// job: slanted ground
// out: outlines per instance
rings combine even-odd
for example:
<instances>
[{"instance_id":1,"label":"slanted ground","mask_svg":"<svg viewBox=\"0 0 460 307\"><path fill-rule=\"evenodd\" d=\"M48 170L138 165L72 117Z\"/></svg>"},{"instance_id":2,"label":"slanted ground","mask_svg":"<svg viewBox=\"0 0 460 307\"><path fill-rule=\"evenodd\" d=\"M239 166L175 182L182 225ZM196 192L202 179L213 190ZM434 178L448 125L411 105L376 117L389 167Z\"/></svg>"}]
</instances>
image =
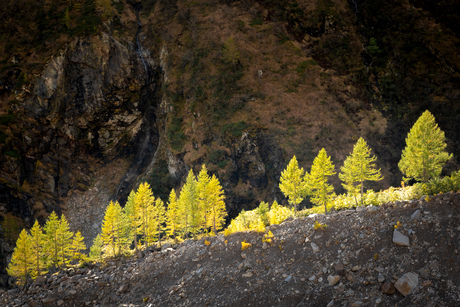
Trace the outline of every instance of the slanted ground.
<instances>
[{"instance_id":1,"label":"slanted ground","mask_svg":"<svg viewBox=\"0 0 460 307\"><path fill-rule=\"evenodd\" d=\"M264 233L236 233L226 237L220 236L194 241L190 240L172 248L165 245L161 251L145 252L137 258L110 263L104 267L85 268L41 277L24 289L17 288L0 292L0 302L2 306L324 306L454 306L460 303L460 194L450 193L426 199L386 204L382 206L343 211L329 215L319 215L306 218L289 219L279 225L270 226L269 230L273 233L272 242L263 242ZM393 288L397 280L409 273L414 273L417 278L414 285L406 285L411 294L403 295ZM397 230L409 238L409 246L395 244L393 240L395 225L400 225ZM324 229L314 229L315 220L328 226ZM242 241L253 245L242 252Z\"/></svg>"}]
</instances>

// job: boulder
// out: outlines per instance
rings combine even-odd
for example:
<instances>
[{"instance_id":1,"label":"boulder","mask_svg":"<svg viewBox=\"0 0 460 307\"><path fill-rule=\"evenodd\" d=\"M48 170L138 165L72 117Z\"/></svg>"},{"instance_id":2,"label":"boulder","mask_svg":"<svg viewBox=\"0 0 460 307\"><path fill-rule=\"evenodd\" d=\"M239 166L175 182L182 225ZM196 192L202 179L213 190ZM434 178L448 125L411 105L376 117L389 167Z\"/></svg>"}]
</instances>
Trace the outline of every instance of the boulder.
<instances>
[{"instance_id":1,"label":"boulder","mask_svg":"<svg viewBox=\"0 0 460 307\"><path fill-rule=\"evenodd\" d=\"M327 279L328 280L328 284L331 286L335 286L339 281L340 280L340 276L337 275L333 276L334 275L329 275Z\"/></svg>"},{"instance_id":2,"label":"boulder","mask_svg":"<svg viewBox=\"0 0 460 307\"><path fill-rule=\"evenodd\" d=\"M421 216L421 212L420 210L416 210L411 216L411 220L420 220Z\"/></svg>"},{"instance_id":3,"label":"boulder","mask_svg":"<svg viewBox=\"0 0 460 307\"><path fill-rule=\"evenodd\" d=\"M398 245L406 246L410 246L409 239L408 237L404 235L396 229L395 229L393 233L393 243L397 244Z\"/></svg>"},{"instance_id":4,"label":"boulder","mask_svg":"<svg viewBox=\"0 0 460 307\"><path fill-rule=\"evenodd\" d=\"M412 272L404 274L401 278L399 278L395 284L395 288L404 296L406 296L412 293L416 288L418 284L418 274Z\"/></svg>"}]
</instances>

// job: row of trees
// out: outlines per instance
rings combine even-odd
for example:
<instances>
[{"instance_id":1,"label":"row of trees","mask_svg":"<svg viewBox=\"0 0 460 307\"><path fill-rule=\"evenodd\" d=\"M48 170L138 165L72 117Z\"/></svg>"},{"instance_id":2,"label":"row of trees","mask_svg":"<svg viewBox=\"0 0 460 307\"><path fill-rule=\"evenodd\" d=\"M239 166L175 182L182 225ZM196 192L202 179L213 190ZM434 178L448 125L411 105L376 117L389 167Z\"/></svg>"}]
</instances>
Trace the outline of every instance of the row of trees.
<instances>
[{"instance_id":1,"label":"row of trees","mask_svg":"<svg viewBox=\"0 0 460 307\"><path fill-rule=\"evenodd\" d=\"M143 182L136 192L132 190L123 209L117 201L108 204L102 224L101 234L96 237L90 250L90 259L98 261L105 257L118 256L130 250L132 245L136 251L139 244L146 247L158 242L160 246L162 237L171 237L175 240L211 231L215 234L222 228L226 214L223 190L218 179L214 175L210 177L204 164L197 177L190 171L179 195L172 189L166 206L160 198L155 198L148 184ZM53 211L43 229L36 221L29 234L25 229L20 234L8 270L9 275L16 276L20 284L26 282L28 277L34 278L44 273L51 267L65 267L73 260L77 262L87 259L82 251L86 249L80 232L72 233L64 216L60 220ZM440 175L443 165L453 156L444 151L446 146L444 133L438 127L432 114L426 111L417 121L408 134L399 167L405 176L405 180L413 179L425 182ZM334 196L334 189L328 181L329 177L335 175L333 163L323 147L313 162L310 173L299 167L295 155L281 175L280 188L295 209L308 194L315 205L323 205L327 213L327 205ZM364 182L382 180L380 169L376 169L376 157L371 155L371 151L364 139L360 138L340 169L339 177L345 189L352 195L358 205L357 196L360 192L363 201ZM250 221L257 221L257 229L280 221L293 213L288 209L280 206L275 202L269 210L267 203L262 203L256 211L243 212L229 227L229 233L255 227ZM254 213L258 218L253 218Z\"/></svg>"},{"instance_id":2,"label":"row of trees","mask_svg":"<svg viewBox=\"0 0 460 307\"><path fill-rule=\"evenodd\" d=\"M106 209L102 223L101 232L94 240L88 256L84 254L86 247L80 232L74 233L69 230L69 226L63 214L60 219L53 211L42 228L37 220L30 231L23 229L19 236L9 265L7 269L8 274L16 278L19 285L25 284L29 277L33 279L45 273L52 267L64 268L73 261L75 265L87 260L100 261L104 258L126 254L133 247L137 251L140 245L147 247L158 242L161 247L161 237L171 236L176 242L180 237L185 238L210 231L215 234L222 228L226 215L223 190L216 175L210 177L204 164L197 178L191 169L186 181L177 197L175 190L171 190L167 207L160 198L155 198L148 183L142 183L136 191L131 192L123 209L118 202L111 202Z\"/></svg>"},{"instance_id":3,"label":"row of trees","mask_svg":"<svg viewBox=\"0 0 460 307\"><path fill-rule=\"evenodd\" d=\"M425 111L411 129L406 139L406 146L402 153L401 159L398 165L404 176L405 181L412 179L425 182L440 175L444 164L453 156L445 151L446 146L444 133L437 125L434 117L429 111ZM282 172L280 180L280 189L288 199L289 203L296 209L299 203L307 196L311 196L312 204L323 205L327 213L326 206L334 196L333 186L328 183L328 178L335 174L332 161L323 147L313 162L310 174L299 167L295 155L291 160L286 169ZM359 138L351 153L346 159L339 175L342 184L349 194L354 196L357 206L358 204L357 195L361 193L361 201L363 201L364 181L378 181L383 179L380 173L380 169L376 168L376 157L371 155L371 150L363 138Z\"/></svg>"},{"instance_id":4,"label":"row of trees","mask_svg":"<svg viewBox=\"0 0 460 307\"><path fill-rule=\"evenodd\" d=\"M25 228L21 231L12 255L11 261L7 269L8 275L16 277L18 284L23 285L30 278L34 279L39 276L45 274L51 267L64 268L72 261L79 262L87 259L84 253L86 247L83 241L84 239L80 232L74 233L70 231L68 223L63 215L59 219L55 212L52 212L43 228L36 220L29 233Z\"/></svg>"},{"instance_id":5,"label":"row of trees","mask_svg":"<svg viewBox=\"0 0 460 307\"><path fill-rule=\"evenodd\" d=\"M139 243L146 247L158 242L161 247L161 238L168 235L176 241L180 237L186 238L201 233L208 233L210 229L215 235L222 228L226 214L223 190L216 176L209 176L205 165L203 165L197 179L191 169L188 175L186 182L177 197L175 190L171 190L167 207L161 199L154 197L148 183L142 183L136 192L132 191L129 196L126 204L123 209L117 202L111 202L107 208L102 224L101 235L96 238L90 252L90 256L94 259L98 259L104 254L108 256L118 256L129 250L132 245L136 251Z\"/></svg>"}]
</instances>

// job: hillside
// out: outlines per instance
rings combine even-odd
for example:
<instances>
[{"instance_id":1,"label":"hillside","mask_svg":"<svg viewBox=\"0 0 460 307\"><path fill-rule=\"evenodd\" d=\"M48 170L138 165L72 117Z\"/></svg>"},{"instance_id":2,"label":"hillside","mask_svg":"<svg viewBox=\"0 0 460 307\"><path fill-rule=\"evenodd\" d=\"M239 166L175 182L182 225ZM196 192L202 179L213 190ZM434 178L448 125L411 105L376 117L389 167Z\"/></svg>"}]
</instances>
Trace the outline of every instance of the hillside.
<instances>
[{"instance_id":1,"label":"hillside","mask_svg":"<svg viewBox=\"0 0 460 307\"><path fill-rule=\"evenodd\" d=\"M0 12L0 221L11 221L17 233L23 227L30 228L36 218L43 224L52 211L65 214L73 231L81 230L88 246L99 231L103 213L110 200L118 200L123 205L129 192L145 180L149 182L156 196L165 200L170 190L181 186L189 169L198 170L203 163L219 178L225 191L228 221L244 209L253 209L262 201L287 202L278 187L280 173L294 154L307 171L318 151L324 146L338 170L360 136L365 138L378 160L384 180L365 187L377 190L400 185L402 176L397 167L407 132L422 112L429 109L446 135L448 150L455 157L445 166L444 175L460 168L460 49L458 3L451 1L435 3L418 0L385 2L362 0L280 0L276 1L186 0L81 0L65 1L5 0ZM1 231L0 274L4 272L15 236ZM336 175L332 180L337 194L344 191ZM307 199L301 206L311 206Z\"/></svg>"},{"instance_id":2,"label":"hillside","mask_svg":"<svg viewBox=\"0 0 460 307\"><path fill-rule=\"evenodd\" d=\"M253 233L237 233L232 235L206 238L211 244L206 246L204 239L197 241L188 241L176 246L164 246L161 251L148 251L139 254L137 258L110 262L104 267L91 267L48 275L40 278L24 289L17 288L0 292L0 303L5 306L116 306L374 306L456 306L460 301L460 256L460 194L450 193L432 197L429 201L423 200L391 203L376 207L369 207L304 218L290 219L279 225L273 225L268 228L273 234L272 243L262 242L263 234ZM410 241L395 244L395 231ZM328 225L326 229L313 229L314 220ZM241 251L242 241L253 244L248 249ZM407 283L402 282L407 277L411 277ZM398 222L402 225L395 230L395 226Z\"/></svg>"}]
</instances>

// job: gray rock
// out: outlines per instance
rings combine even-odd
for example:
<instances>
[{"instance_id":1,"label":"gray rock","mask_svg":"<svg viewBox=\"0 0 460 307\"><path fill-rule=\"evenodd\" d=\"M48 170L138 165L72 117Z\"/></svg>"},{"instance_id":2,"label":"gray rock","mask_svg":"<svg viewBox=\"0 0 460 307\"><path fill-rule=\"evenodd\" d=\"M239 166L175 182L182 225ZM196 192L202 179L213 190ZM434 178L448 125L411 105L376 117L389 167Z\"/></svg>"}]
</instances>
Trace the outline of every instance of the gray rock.
<instances>
[{"instance_id":1,"label":"gray rock","mask_svg":"<svg viewBox=\"0 0 460 307\"><path fill-rule=\"evenodd\" d=\"M292 279L292 275L290 275L285 278L285 282L288 282Z\"/></svg>"},{"instance_id":2,"label":"gray rock","mask_svg":"<svg viewBox=\"0 0 460 307\"><path fill-rule=\"evenodd\" d=\"M56 299L54 296L48 296L44 298L43 297L42 303L45 304L45 305L54 303Z\"/></svg>"},{"instance_id":3,"label":"gray rock","mask_svg":"<svg viewBox=\"0 0 460 307\"><path fill-rule=\"evenodd\" d=\"M333 276L334 275L329 275L327 279L328 280L328 284L331 286L335 286L339 281L340 280L340 276L337 275Z\"/></svg>"},{"instance_id":4,"label":"gray rock","mask_svg":"<svg viewBox=\"0 0 460 307\"><path fill-rule=\"evenodd\" d=\"M401 278L399 278L395 284L395 288L404 296L406 296L410 294L415 290L418 285L418 274L412 272L404 274Z\"/></svg>"},{"instance_id":5,"label":"gray rock","mask_svg":"<svg viewBox=\"0 0 460 307\"><path fill-rule=\"evenodd\" d=\"M375 206L371 206L367 209L371 212L379 211L377 210L379 209Z\"/></svg>"},{"instance_id":6,"label":"gray rock","mask_svg":"<svg viewBox=\"0 0 460 307\"><path fill-rule=\"evenodd\" d=\"M421 212L420 210L416 210L411 216L411 220L420 220L421 216Z\"/></svg>"},{"instance_id":7,"label":"gray rock","mask_svg":"<svg viewBox=\"0 0 460 307\"><path fill-rule=\"evenodd\" d=\"M398 245L406 246L410 246L409 238L408 237L404 235L396 229L395 229L393 233L393 243L397 244Z\"/></svg>"},{"instance_id":8,"label":"gray rock","mask_svg":"<svg viewBox=\"0 0 460 307\"><path fill-rule=\"evenodd\" d=\"M120 293L125 293L127 291L128 287L128 285L124 284L125 285L121 285L118 290L117 292Z\"/></svg>"},{"instance_id":9,"label":"gray rock","mask_svg":"<svg viewBox=\"0 0 460 307\"><path fill-rule=\"evenodd\" d=\"M311 244L312 250L313 248L313 253L315 253L319 252L320 249L319 248L316 244L312 242Z\"/></svg>"}]
</instances>

